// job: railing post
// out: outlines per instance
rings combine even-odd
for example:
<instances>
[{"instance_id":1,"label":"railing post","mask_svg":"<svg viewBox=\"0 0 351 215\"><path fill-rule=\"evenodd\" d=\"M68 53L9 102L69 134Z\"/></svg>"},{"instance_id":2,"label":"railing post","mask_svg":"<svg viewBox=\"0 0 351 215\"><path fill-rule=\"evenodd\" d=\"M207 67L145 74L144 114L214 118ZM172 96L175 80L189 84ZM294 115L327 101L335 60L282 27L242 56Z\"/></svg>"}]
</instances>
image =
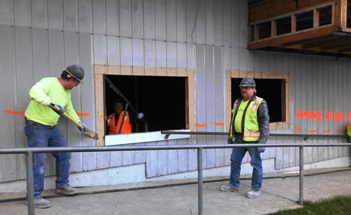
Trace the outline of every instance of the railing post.
<instances>
[{"instance_id":1,"label":"railing post","mask_svg":"<svg viewBox=\"0 0 351 215\"><path fill-rule=\"evenodd\" d=\"M32 152L28 151L26 154L26 161L27 167L26 165L27 191L27 196L26 198L28 210L28 214L31 215L35 215L34 202L34 191L33 169Z\"/></svg>"},{"instance_id":2,"label":"railing post","mask_svg":"<svg viewBox=\"0 0 351 215\"><path fill-rule=\"evenodd\" d=\"M299 203L302 207L303 203L303 196L304 178L304 148L305 147L301 146L299 148Z\"/></svg>"},{"instance_id":3,"label":"railing post","mask_svg":"<svg viewBox=\"0 0 351 215\"><path fill-rule=\"evenodd\" d=\"M197 149L197 154L198 172L198 213L199 215L203 215L203 182L202 165L202 149L201 147Z\"/></svg>"}]
</instances>

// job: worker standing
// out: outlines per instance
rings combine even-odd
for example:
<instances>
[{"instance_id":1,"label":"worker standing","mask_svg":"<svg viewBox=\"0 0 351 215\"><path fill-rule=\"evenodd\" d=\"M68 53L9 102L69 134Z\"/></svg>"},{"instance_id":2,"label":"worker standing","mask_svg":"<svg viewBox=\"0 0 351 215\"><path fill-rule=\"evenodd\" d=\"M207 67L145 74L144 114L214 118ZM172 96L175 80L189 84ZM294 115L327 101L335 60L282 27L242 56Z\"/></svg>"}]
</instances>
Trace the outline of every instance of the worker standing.
<instances>
[{"instance_id":1,"label":"worker standing","mask_svg":"<svg viewBox=\"0 0 351 215\"><path fill-rule=\"evenodd\" d=\"M269 120L268 107L266 101L256 95L256 84L253 78L247 77L242 79L239 86L240 88L242 97L238 98L234 103L231 116L231 121L230 125L228 143L233 143L237 144L244 143L266 143L269 137ZM231 163L230 180L228 185L221 186L220 191L229 192L238 192L240 184L239 178L240 178L241 163L247 151L251 158L250 164L253 168L252 176L251 189L245 196L250 199L259 197L262 184L263 174L262 162L260 153L264 152L265 148L253 147L248 148L233 148L231 156Z\"/></svg>"},{"instance_id":2,"label":"worker standing","mask_svg":"<svg viewBox=\"0 0 351 215\"><path fill-rule=\"evenodd\" d=\"M132 133L132 129L133 125L137 123L137 120L141 120L144 116L143 113L139 113L136 115L126 110L124 110L124 106L123 102L120 101L116 101L114 105L114 112L107 117L107 120L108 134L127 134Z\"/></svg>"},{"instance_id":3,"label":"worker standing","mask_svg":"<svg viewBox=\"0 0 351 215\"><path fill-rule=\"evenodd\" d=\"M31 100L25 112L25 133L28 139L28 143L29 147L66 147L67 145L63 135L56 126L61 115L65 112L83 126L77 128L81 131L87 131L87 126L81 122L73 107L71 99L71 89L79 85L84 76L84 69L79 65L75 64L67 67L63 70L60 78L54 77L47 77L42 79L31 88L29 93ZM56 163L56 193L69 196L77 194L77 190L69 185L69 175L71 154L67 152L56 152L51 154L53 155ZM49 201L41 197L44 186L45 165L47 155L44 153L33 153L33 160L34 194L34 206L38 208L49 208L51 205ZM54 107L58 107L56 110Z\"/></svg>"},{"instance_id":4,"label":"worker standing","mask_svg":"<svg viewBox=\"0 0 351 215\"><path fill-rule=\"evenodd\" d=\"M346 129L347 141L350 142L351 142L351 123L349 123L346 125Z\"/></svg>"}]
</instances>

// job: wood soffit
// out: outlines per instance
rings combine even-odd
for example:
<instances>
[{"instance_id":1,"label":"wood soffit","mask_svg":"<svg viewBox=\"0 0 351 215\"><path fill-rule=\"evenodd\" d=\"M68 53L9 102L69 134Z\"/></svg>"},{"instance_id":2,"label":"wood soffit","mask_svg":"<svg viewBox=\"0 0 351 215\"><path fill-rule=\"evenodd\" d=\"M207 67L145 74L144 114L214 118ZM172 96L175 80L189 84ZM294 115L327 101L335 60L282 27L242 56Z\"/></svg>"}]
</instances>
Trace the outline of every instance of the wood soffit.
<instances>
[{"instance_id":1,"label":"wood soffit","mask_svg":"<svg viewBox=\"0 0 351 215\"><path fill-rule=\"evenodd\" d=\"M308 54L351 57L351 0L288 0L284 1L280 0L255 0L249 2L249 35L247 47L252 50L263 50L289 52Z\"/></svg>"}]
</instances>

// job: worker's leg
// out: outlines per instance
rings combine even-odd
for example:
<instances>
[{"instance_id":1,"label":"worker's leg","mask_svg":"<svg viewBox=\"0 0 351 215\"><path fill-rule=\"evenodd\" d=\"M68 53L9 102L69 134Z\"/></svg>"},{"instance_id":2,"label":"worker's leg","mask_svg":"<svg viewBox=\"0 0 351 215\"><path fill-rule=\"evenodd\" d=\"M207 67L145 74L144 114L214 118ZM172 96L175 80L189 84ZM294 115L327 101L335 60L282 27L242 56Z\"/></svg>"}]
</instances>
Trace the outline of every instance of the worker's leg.
<instances>
[{"instance_id":1,"label":"worker's leg","mask_svg":"<svg viewBox=\"0 0 351 215\"><path fill-rule=\"evenodd\" d=\"M259 148L249 148L248 150L251 157L251 159L250 163L253 168L252 177L252 181L251 186L252 190L257 191L258 191L261 189L262 185L263 172L261 155L258 149Z\"/></svg>"}]
</instances>

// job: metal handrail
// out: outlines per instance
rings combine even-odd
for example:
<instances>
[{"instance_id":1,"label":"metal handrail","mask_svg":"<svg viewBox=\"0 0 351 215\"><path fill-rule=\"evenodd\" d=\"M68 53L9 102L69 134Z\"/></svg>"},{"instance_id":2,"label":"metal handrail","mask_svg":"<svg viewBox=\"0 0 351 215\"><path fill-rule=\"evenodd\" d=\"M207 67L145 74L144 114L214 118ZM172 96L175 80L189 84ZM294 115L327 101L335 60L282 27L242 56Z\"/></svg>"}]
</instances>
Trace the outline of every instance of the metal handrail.
<instances>
[{"instance_id":1,"label":"metal handrail","mask_svg":"<svg viewBox=\"0 0 351 215\"><path fill-rule=\"evenodd\" d=\"M165 145L131 146L108 146L74 147L45 147L17 148L0 148L0 154L26 154L27 191L28 211L29 215L35 215L34 204L33 172L32 163L32 157L33 153L70 152L91 152L114 151L133 151L156 150L169 150L192 149L197 149L198 184L198 214L203 215L203 180L202 169L203 171L202 162L202 150L205 149L228 148L239 148L243 147L247 148L254 147L299 147L299 158L300 156L299 165L299 204L303 206L303 177L304 171L303 167L304 163L303 157L304 157L303 151L304 147L328 147L347 146L351 146L351 143L325 143L321 144L309 143L276 143L272 144L210 144L206 145L202 144L186 145Z\"/></svg>"},{"instance_id":2,"label":"metal handrail","mask_svg":"<svg viewBox=\"0 0 351 215\"><path fill-rule=\"evenodd\" d=\"M291 137L303 137L305 141L306 139L312 137L342 137L342 138L346 137L346 134L340 135L342 134L329 134L331 135L325 134L303 134L283 133L271 133L268 135L272 136ZM229 135L229 132L209 132L189 131L170 131L164 130L166 131L161 131L161 134L165 134L165 139L168 139L170 135L174 134L179 135L183 134L192 135Z\"/></svg>"}]
</instances>

